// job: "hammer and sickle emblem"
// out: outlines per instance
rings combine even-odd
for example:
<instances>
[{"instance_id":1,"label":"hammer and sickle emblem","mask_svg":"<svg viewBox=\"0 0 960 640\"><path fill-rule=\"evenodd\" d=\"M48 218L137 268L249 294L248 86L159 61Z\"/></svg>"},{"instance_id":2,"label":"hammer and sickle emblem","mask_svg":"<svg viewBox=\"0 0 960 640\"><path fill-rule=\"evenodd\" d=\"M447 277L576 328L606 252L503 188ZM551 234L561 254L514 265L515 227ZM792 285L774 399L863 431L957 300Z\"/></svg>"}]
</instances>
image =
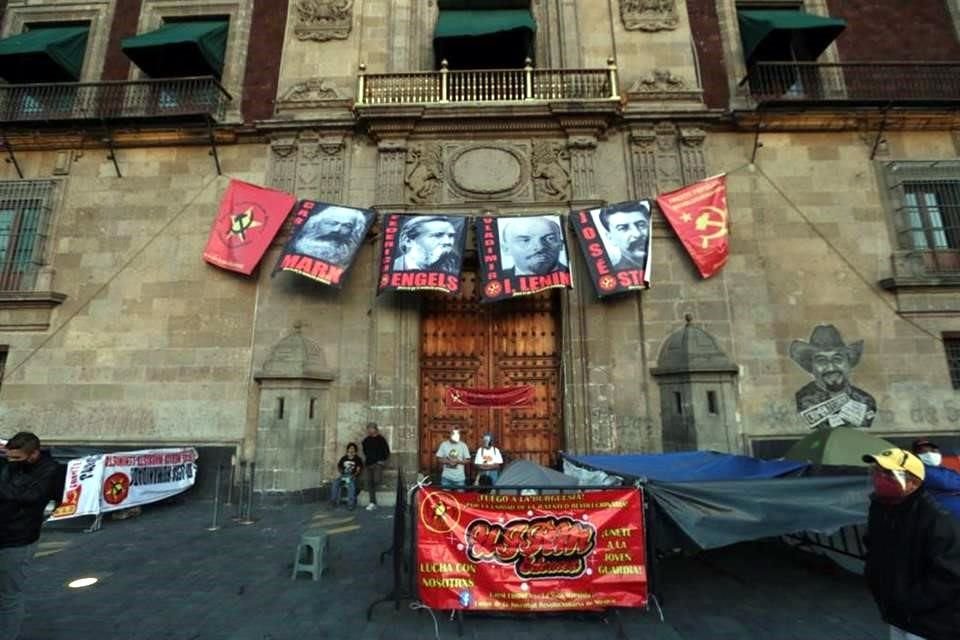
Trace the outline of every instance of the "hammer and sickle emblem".
<instances>
[{"instance_id":1,"label":"hammer and sickle emblem","mask_svg":"<svg viewBox=\"0 0 960 640\"><path fill-rule=\"evenodd\" d=\"M716 229L713 233L701 235L702 248L709 248L710 242L724 237L728 234L727 223L727 212L723 209L715 207L705 207L695 221L695 227L697 231L704 232L710 229Z\"/></svg>"},{"instance_id":2,"label":"hammer and sickle emblem","mask_svg":"<svg viewBox=\"0 0 960 640\"><path fill-rule=\"evenodd\" d=\"M254 218L251 206L241 213L231 216L231 226L230 233L237 235L244 239L245 239L245 232L254 226Z\"/></svg>"}]
</instances>

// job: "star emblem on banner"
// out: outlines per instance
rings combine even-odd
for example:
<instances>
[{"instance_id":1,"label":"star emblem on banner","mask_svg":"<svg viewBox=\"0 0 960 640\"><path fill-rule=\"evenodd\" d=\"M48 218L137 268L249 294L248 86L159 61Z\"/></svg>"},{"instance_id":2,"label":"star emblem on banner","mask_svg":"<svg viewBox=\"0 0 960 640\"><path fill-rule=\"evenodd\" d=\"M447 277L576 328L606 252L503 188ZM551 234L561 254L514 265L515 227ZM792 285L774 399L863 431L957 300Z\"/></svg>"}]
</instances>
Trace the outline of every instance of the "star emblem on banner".
<instances>
[{"instance_id":1,"label":"star emblem on banner","mask_svg":"<svg viewBox=\"0 0 960 640\"><path fill-rule=\"evenodd\" d=\"M460 504L453 494L442 492L430 492L424 494L420 506L420 519L425 528L436 533L447 533L451 531L458 525L462 509Z\"/></svg>"},{"instance_id":2,"label":"star emblem on banner","mask_svg":"<svg viewBox=\"0 0 960 640\"><path fill-rule=\"evenodd\" d=\"M688 213L683 213L680 217L683 222L687 223L691 222L692 218L690 214Z\"/></svg>"},{"instance_id":3,"label":"star emblem on banner","mask_svg":"<svg viewBox=\"0 0 960 640\"><path fill-rule=\"evenodd\" d=\"M244 203L239 205L228 215L221 219L221 229L223 233L222 238L227 247L238 247L248 244L256 234L256 230L264 226L267 220L264 210L258 205L254 203Z\"/></svg>"},{"instance_id":4,"label":"star emblem on banner","mask_svg":"<svg viewBox=\"0 0 960 640\"><path fill-rule=\"evenodd\" d=\"M727 212L723 209L715 207L706 207L700 213L695 222L696 231L705 232L709 229L714 229L712 233L701 235L700 240L704 249L709 248L712 240L718 240L724 237L728 234L727 223Z\"/></svg>"},{"instance_id":5,"label":"star emblem on banner","mask_svg":"<svg viewBox=\"0 0 960 640\"><path fill-rule=\"evenodd\" d=\"M599 279L598 284L601 289L606 291L613 290L617 285L616 277L615 279L612 275L604 275Z\"/></svg>"},{"instance_id":6,"label":"star emblem on banner","mask_svg":"<svg viewBox=\"0 0 960 640\"><path fill-rule=\"evenodd\" d=\"M383 274L380 279L380 284L381 288L386 287L389 283L390 279L388 274Z\"/></svg>"},{"instance_id":7,"label":"star emblem on banner","mask_svg":"<svg viewBox=\"0 0 960 640\"><path fill-rule=\"evenodd\" d=\"M485 287L485 292L488 297L494 297L498 295L502 292L503 288L501 284L497 281L490 281Z\"/></svg>"}]
</instances>

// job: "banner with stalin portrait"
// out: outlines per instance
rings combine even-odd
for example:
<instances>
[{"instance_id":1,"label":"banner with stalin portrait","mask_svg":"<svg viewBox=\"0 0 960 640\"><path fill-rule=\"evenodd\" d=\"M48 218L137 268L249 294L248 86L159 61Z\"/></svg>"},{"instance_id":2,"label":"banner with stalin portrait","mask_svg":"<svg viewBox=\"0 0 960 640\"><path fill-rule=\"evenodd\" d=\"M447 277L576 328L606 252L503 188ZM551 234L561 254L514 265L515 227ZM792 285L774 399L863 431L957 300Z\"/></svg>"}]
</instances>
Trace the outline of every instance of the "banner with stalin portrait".
<instances>
[{"instance_id":1,"label":"banner with stalin portrait","mask_svg":"<svg viewBox=\"0 0 960 640\"><path fill-rule=\"evenodd\" d=\"M450 215L413 215L387 214L383 223L383 238L378 293L391 290L437 290L449 293L459 292L461 285L461 270L466 238L466 217Z\"/></svg>"},{"instance_id":2,"label":"banner with stalin portrait","mask_svg":"<svg viewBox=\"0 0 960 640\"><path fill-rule=\"evenodd\" d=\"M290 271L336 288L341 288L346 273L352 264L362 242L374 221L376 214L372 211L306 200L301 200L294 209L293 232L279 258L274 271Z\"/></svg>"},{"instance_id":3,"label":"banner with stalin portrait","mask_svg":"<svg viewBox=\"0 0 960 640\"><path fill-rule=\"evenodd\" d=\"M613 607L646 607L648 596L648 583L641 489L633 488L573 492L566 494L520 496L478 492L453 492L427 488L417 493L417 523L416 582L420 600L431 608L444 610L463 609L502 611L528 611L598 610Z\"/></svg>"},{"instance_id":4,"label":"banner with stalin portrait","mask_svg":"<svg viewBox=\"0 0 960 640\"><path fill-rule=\"evenodd\" d=\"M651 206L648 199L621 203L575 213L571 219L597 294L601 298L633 290L641 290L649 287L651 271Z\"/></svg>"},{"instance_id":5,"label":"banner with stalin portrait","mask_svg":"<svg viewBox=\"0 0 960 640\"><path fill-rule=\"evenodd\" d=\"M572 288L564 230L559 215L538 216L482 217L475 222L482 283L482 302L488 302L536 293L552 288Z\"/></svg>"}]
</instances>

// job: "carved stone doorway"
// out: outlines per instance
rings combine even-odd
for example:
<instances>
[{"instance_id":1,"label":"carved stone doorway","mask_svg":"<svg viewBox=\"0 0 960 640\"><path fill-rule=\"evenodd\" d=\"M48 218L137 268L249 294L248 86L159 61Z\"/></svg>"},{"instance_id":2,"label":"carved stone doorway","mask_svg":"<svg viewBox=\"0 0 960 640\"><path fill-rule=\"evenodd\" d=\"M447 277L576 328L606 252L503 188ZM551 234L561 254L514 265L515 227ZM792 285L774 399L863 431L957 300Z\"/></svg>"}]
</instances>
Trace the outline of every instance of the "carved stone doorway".
<instances>
[{"instance_id":1,"label":"carved stone doorway","mask_svg":"<svg viewBox=\"0 0 960 640\"><path fill-rule=\"evenodd\" d=\"M564 445L563 436L561 366L561 340L557 291L552 291L494 304L480 304L478 275L466 272L463 277L463 285L459 296L427 295L423 309L420 358L419 457L421 471L439 472L435 459L436 450L453 427L458 427L473 456L483 433L491 432L505 457L526 459L545 465L553 465ZM446 387L493 388L527 385L534 387L533 405L512 409L447 409L445 403Z\"/></svg>"}]
</instances>

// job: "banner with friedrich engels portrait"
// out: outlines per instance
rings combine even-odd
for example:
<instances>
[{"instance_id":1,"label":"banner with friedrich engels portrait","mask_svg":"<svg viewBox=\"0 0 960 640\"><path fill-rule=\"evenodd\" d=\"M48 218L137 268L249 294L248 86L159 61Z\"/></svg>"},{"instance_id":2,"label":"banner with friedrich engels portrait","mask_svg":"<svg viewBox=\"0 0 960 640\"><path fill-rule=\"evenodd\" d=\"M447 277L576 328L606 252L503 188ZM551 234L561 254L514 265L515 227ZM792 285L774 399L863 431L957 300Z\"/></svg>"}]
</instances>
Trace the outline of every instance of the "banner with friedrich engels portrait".
<instances>
[{"instance_id":1,"label":"banner with friedrich engels portrait","mask_svg":"<svg viewBox=\"0 0 960 640\"><path fill-rule=\"evenodd\" d=\"M613 607L646 607L649 592L641 489L622 488L549 495L502 495L480 492L454 492L428 488L417 492L416 586L421 602L434 609L449 610L529 611L598 610Z\"/></svg>"},{"instance_id":2,"label":"banner with friedrich engels portrait","mask_svg":"<svg viewBox=\"0 0 960 640\"><path fill-rule=\"evenodd\" d=\"M377 216L373 211L301 199L293 210L293 231L277 261L274 271L290 271L336 288L342 288L344 276L352 264L362 242Z\"/></svg>"},{"instance_id":3,"label":"banner with friedrich engels portrait","mask_svg":"<svg viewBox=\"0 0 960 640\"><path fill-rule=\"evenodd\" d=\"M482 302L489 302L536 293L552 288L572 288L572 284L564 230L561 215L542 215L538 216L527 216L481 217L476 222L477 249L481 264Z\"/></svg>"},{"instance_id":4,"label":"banner with friedrich engels portrait","mask_svg":"<svg viewBox=\"0 0 960 640\"><path fill-rule=\"evenodd\" d=\"M461 290L461 270L465 246L467 217L454 215L417 215L387 214L384 218L378 294L391 290L436 290L448 293L455 293Z\"/></svg>"}]
</instances>

